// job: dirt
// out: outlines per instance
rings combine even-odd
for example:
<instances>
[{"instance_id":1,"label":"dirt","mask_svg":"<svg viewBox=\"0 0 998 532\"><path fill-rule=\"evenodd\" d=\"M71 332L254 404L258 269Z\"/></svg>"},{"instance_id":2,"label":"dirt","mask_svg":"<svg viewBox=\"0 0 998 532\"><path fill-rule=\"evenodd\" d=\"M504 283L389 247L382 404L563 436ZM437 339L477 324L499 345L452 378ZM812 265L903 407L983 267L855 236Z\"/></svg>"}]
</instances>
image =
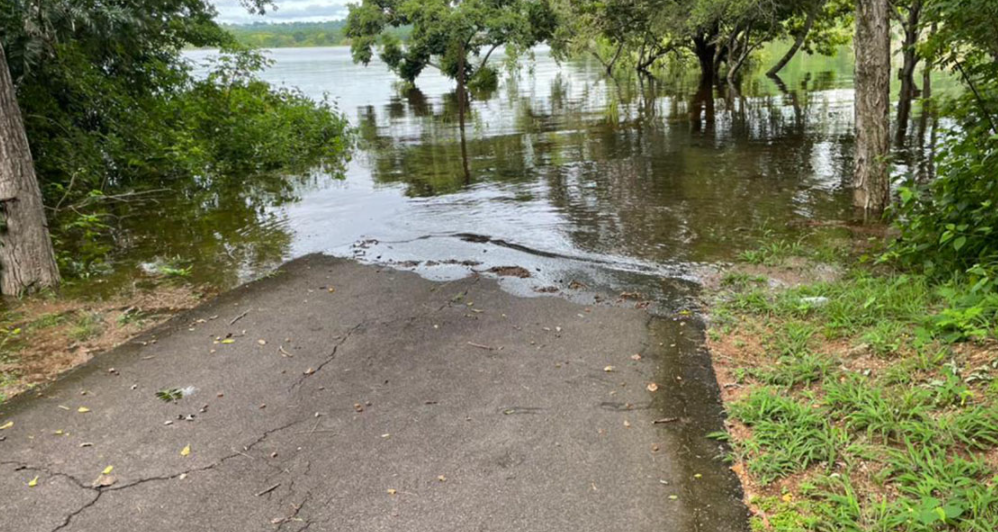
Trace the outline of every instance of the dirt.
<instances>
[{"instance_id":1,"label":"dirt","mask_svg":"<svg viewBox=\"0 0 998 532\"><path fill-rule=\"evenodd\" d=\"M211 291L182 284L169 283L158 285L148 289L136 289L106 300L66 299L39 297L7 302L1 326L7 338L0 354L0 396L11 398L37 385L52 381L61 374L88 361L98 354L126 343L144 331L166 321L179 312L193 308L207 297Z\"/></svg>"},{"instance_id":2,"label":"dirt","mask_svg":"<svg viewBox=\"0 0 998 532\"><path fill-rule=\"evenodd\" d=\"M488 271L501 277L531 278L531 273L525 268L518 266L499 266L488 269Z\"/></svg>"}]
</instances>

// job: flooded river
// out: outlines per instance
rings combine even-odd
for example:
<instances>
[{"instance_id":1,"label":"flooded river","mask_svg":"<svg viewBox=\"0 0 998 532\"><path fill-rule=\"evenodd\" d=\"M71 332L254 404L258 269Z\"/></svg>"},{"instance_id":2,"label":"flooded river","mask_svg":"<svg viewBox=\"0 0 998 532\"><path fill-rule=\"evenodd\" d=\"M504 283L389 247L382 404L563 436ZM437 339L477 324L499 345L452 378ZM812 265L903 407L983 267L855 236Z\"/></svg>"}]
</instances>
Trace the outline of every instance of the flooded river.
<instances>
[{"instance_id":1,"label":"flooded river","mask_svg":"<svg viewBox=\"0 0 998 532\"><path fill-rule=\"evenodd\" d=\"M779 82L758 75L745 81L738 92L697 93L695 84L671 80L607 79L595 62L555 62L546 50L538 50L516 75L506 75L495 93L474 95L466 126L466 147L462 150L454 83L429 69L411 90L400 90L392 74L378 61L365 68L351 62L348 48L279 49L269 53L275 64L263 74L267 81L292 86L315 98L330 97L358 130L358 146L339 179L322 169L286 180L251 180L182 201L163 200L155 206L155 224L146 216L122 217L128 244L116 259L119 272L156 260L178 260L191 266L194 280L224 287L264 274L287 259L316 252L398 265L443 280L494 267L519 266L530 272L530 279L507 279L509 287L527 293L577 282L661 296L687 289L703 266L732 259L765 230L794 239L809 221L848 220L853 120L852 66L847 53L831 58L797 58ZM196 63L212 54L198 51L187 54Z\"/></svg>"}]
</instances>

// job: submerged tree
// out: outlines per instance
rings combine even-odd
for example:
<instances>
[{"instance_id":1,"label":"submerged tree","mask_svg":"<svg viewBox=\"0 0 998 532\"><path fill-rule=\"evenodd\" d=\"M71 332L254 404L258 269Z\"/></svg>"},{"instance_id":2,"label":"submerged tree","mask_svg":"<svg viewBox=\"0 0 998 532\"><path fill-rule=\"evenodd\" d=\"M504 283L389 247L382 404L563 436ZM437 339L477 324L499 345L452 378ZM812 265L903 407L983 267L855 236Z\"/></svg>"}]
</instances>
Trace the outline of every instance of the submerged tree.
<instances>
[{"instance_id":1,"label":"submerged tree","mask_svg":"<svg viewBox=\"0 0 998 532\"><path fill-rule=\"evenodd\" d=\"M412 84L426 67L434 67L463 86L467 83L483 83L493 70L488 67L488 62L496 50L504 46L511 51L522 51L548 39L554 29L554 16L547 3L539 0L466 0L454 2L443 0L364 0L359 4L351 5L345 32L351 40L352 55L355 62L369 64L378 48L380 58L397 76ZM404 46L391 30L411 25L410 39ZM470 61L468 56L475 56L478 61Z\"/></svg>"},{"instance_id":2,"label":"submerged tree","mask_svg":"<svg viewBox=\"0 0 998 532\"><path fill-rule=\"evenodd\" d=\"M896 142L900 145L906 136L912 103L918 91L914 79L915 69L920 59L917 48L923 24L922 18L923 0L910 0L906 2L894 1L891 11L900 26L903 34L902 51L903 64L899 73L900 85L897 113L897 119Z\"/></svg>"},{"instance_id":3,"label":"submerged tree","mask_svg":"<svg viewBox=\"0 0 998 532\"><path fill-rule=\"evenodd\" d=\"M884 211L889 201L890 184L888 167L889 137L890 28L888 0L857 0L856 19L856 32L854 44L856 58L855 71L855 121L856 143L853 204L866 214L878 215Z\"/></svg>"}]
</instances>

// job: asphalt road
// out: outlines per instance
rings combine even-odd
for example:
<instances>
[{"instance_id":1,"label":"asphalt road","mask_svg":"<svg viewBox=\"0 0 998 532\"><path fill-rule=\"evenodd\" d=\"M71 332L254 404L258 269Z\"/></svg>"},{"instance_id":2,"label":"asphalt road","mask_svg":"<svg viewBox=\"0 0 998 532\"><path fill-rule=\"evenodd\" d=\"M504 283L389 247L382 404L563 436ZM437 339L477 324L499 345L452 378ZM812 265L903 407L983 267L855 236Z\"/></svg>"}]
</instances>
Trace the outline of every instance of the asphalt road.
<instances>
[{"instance_id":1,"label":"asphalt road","mask_svg":"<svg viewBox=\"0 0 998 532\"><path fill-rule=\"evenodd\" d=\"M739 531L747 528L736 479L717 457L723 449L704 435L721 427L716 387L702 348L702 330L694 321L654 318L644 310L608 305L585 306L554 296L523 298L503 292L495 280L475 276L447 283L430 282L412 274L317 255L290 262L276 275L232 291L83 366L38 393L25 394L0 409L0 448L0 530L5 531L387 531ZM163 401L158 390L185 389L183 399Z\"/></svg>"}]
</instances>

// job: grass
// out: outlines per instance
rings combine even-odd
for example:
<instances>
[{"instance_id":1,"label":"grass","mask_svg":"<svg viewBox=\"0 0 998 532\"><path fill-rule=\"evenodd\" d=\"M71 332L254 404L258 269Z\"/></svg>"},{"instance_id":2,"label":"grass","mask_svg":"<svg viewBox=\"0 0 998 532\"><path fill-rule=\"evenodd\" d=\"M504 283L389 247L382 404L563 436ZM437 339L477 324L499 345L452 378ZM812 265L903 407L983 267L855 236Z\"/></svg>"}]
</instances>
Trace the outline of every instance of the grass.
<instances>
[{"instance_id":1,"label":"grass","mask_svg":"<svg viewBox=\"0 0 998 532\"><path fill-rule=\"evenodd\" d=\"M995 338L998 296L972 293L955 285L938 286L919 276L854 264L839 279L803 283L789 288L773 288L766 278L733 271L723 277L713 297L710 337L719 377L723 382L730 432L714 436L732 441L732 461L743 480L754 515L753 530L806 531L872 530L885 531L998 530L998 355ZM844 254L811 249L804 240L768 242L741 257L749 264L780 268L802 267L799 258L832 260Z\"/></svg>"}]
</instances>

